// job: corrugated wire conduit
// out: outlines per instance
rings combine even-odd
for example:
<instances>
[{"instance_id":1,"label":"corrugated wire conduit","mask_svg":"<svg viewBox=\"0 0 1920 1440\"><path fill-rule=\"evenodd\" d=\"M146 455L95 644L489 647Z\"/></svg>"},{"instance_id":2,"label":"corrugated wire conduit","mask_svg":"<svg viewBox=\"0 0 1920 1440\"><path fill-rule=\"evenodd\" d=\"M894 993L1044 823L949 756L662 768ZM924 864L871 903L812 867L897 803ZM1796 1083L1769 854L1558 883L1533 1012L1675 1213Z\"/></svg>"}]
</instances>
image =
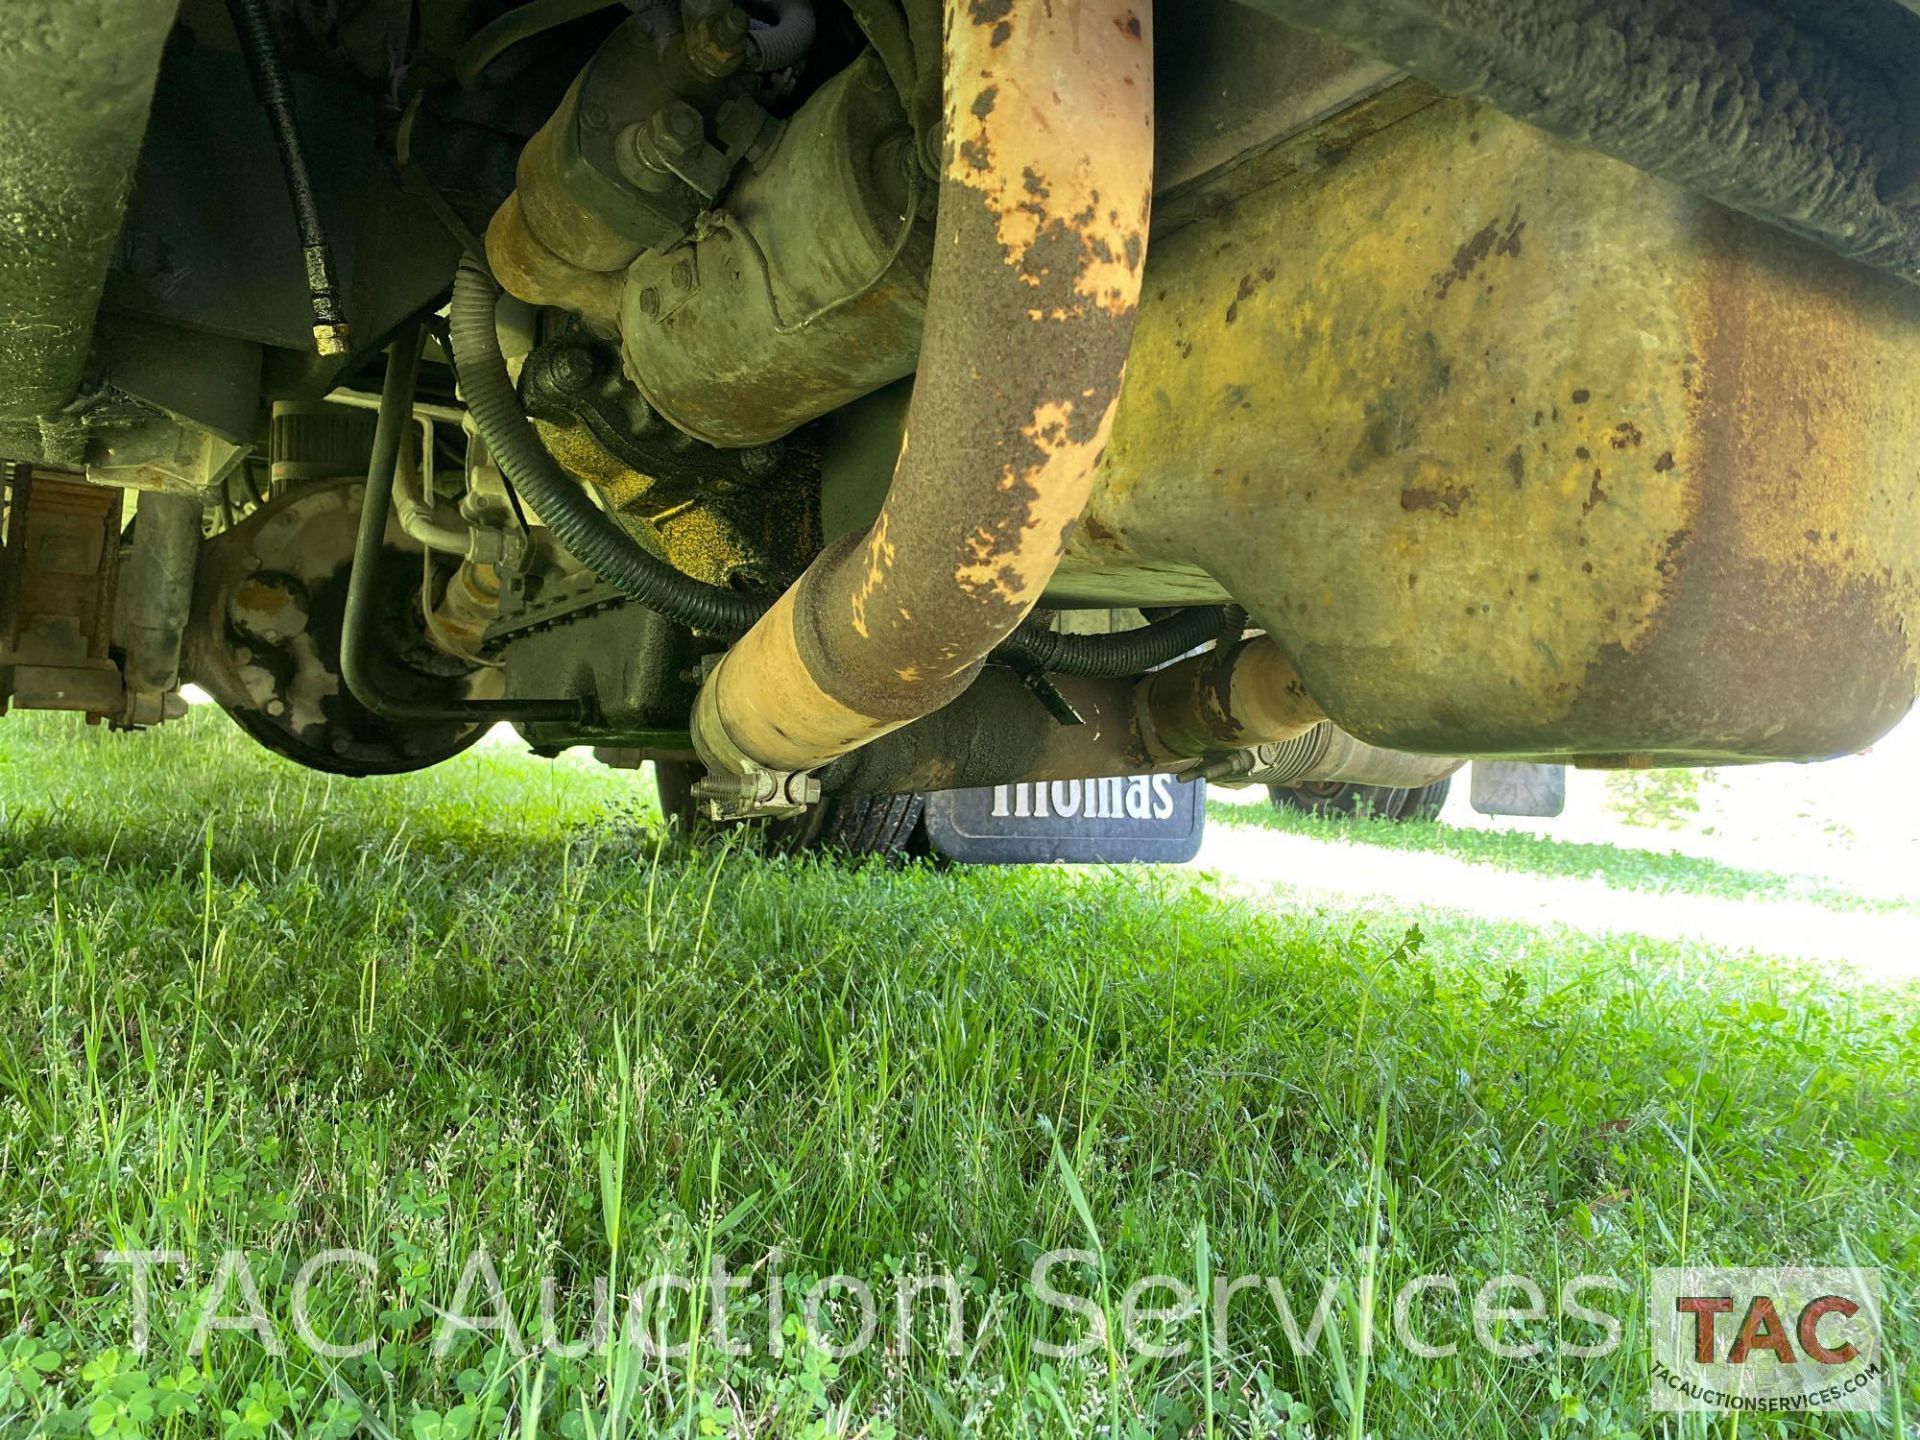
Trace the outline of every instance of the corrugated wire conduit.
<instances>
[{"instance_id":1,"label":"corrugated wire conduit","mask_svg":"<svg viewBox=\"0 0 1920 1440\"><path fill-rule=\"evenodd\" d=\"M451 342L464 393L475 426L507 479L529 500L569 554L599 577L650 609L688 627L724 635L737 635L752 625L763 607L752 598L692 579L640 546L549 454L524 413L500 350L494 315L498 292L491 278L473 260L465 260L457 272L449 314Z\"/></svg>"}]
</instances>

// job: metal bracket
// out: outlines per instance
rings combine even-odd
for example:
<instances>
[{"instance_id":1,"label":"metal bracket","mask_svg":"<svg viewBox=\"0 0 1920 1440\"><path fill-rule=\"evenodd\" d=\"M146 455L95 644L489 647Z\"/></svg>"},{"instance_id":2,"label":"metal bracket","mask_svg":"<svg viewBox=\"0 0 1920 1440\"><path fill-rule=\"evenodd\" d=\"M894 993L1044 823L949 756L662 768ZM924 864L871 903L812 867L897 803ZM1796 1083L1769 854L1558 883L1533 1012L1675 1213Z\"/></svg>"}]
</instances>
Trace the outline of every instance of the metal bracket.
<instances>
[{"instance_id":1,"label":"metal bracket","mask_svg":"<svg viewBox=\"0 0 1920 1440\"><path fill-rule=\"evenodd\" d=\"M1204 757L1197 766L1179 776L1182 781L1201 779L1230 786L1247 783L1246 777L1273 764L1281 747L1274 745L1261 745L1244 749L1214 753Z\"/></svg>"},{"instance_id":2,"label":"metal bracket","mask_svg":"<svg viewBox=\"0 0 1920 1440\"><path fill-rule=\"evenodd\" d=\"M735 163L726 153L705 140L705 121L699 110L682 99L669 100L645 121L629 126L621 133L616 146L617 163L623 177L642 190L658 189L662 177L677 177L706 200L712 200L726 185Z\"/></svg>"},{"instance_id":3,"label":"metal bracket","mask_svg":"<svg viewBox=\"0 0 1920 1440\"><path fill-rule=\"evenodd\" d=\"M1009 660L1009 666L1059 725L1065 727L1085 725L1085 719L1045 672L1039 668Z\"/></svg>"}]
</instances>

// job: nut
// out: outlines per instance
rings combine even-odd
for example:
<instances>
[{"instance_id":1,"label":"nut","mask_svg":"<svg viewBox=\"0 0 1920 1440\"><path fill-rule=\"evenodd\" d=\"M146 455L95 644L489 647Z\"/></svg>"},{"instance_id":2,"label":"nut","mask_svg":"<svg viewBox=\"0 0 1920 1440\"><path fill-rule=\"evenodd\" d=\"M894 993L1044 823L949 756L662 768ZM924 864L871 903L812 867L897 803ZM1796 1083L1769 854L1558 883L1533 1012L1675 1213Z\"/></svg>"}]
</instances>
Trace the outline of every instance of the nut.
<instances>
[{"instance_id":1,"label":"nut","mask_svg":"<svg viewBox=\"0 0 1920 1440\"><path fill-rule=\"evenodd\" d=\"M660 154L669 159L681 159L697 151L704 141L704 123L698 111L685 101L676 100L668 103L655 112L649 123L651 139Z\"/></svg>"},{"instance_id":2,"label":"nut","mask_svg":"<svg viewBox=\"0 0 1920 1440\"><path fill-rule=\"evenodd\" d=\"M563 346L550 351L547 357L547 379L554 389L567 394L579 393L590 387L598 377L598 364L590 352L578 346Z\"/></svg>"}]
</instances>

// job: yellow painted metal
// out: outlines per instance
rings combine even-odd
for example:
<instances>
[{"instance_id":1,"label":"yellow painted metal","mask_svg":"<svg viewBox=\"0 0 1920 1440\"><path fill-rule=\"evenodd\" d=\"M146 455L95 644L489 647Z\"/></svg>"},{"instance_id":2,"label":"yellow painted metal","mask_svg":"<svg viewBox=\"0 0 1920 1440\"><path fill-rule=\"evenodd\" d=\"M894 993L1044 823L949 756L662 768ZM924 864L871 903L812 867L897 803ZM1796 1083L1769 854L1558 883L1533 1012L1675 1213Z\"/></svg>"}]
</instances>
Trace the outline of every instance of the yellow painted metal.
<instances>
[{"instance_id":1,"label":"yellow painted metal","mask_svg":"<svg viewBox=\"0 0 1920 1440\"><path fill-rule=\"evenodd\" d=\"M1228 593L1279 640L1332 720L1374 744L1450 753L1656 758L1816 758L1869 745L1911 707L1920 660L1920 293L1621 164L1463 101L1441 100L1352 145L1337 162L1275 184L1156 242L1119 415L1093 498L1056 581L1056 593L1116 603Z\"/></svg>"},{"instance_id":2,"label":"yellow painted metal","mask_svg":"<svg viewBox=\"0 0 1920 1440\"><path fill-rule=\"evenodd\" d=\"M879 513L866 533L830 545L789 593L725 655L700 689L691 731L709 769L749 774L748 764L786 773L815 768L947 705L966 689L990 654L1040 601L1084 500L1113 419L1141 289L1151 203L1152 69L1151 10L1119 0L1066 8L1035 0L985 7L947 0L944 51L948 132L919 374L897 467Z\"/></svg>"}]
</instances>

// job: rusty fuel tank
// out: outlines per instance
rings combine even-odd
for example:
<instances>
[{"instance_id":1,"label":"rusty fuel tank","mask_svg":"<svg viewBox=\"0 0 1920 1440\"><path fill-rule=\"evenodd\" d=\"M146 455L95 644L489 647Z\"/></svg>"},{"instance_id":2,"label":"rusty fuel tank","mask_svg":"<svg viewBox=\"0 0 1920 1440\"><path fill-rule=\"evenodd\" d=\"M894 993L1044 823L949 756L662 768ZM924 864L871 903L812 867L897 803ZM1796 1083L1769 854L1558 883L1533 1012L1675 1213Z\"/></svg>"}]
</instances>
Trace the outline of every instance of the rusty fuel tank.
<instances>
[{"instance_id":1,"label":"rusty fuel tank","mask_svg":"<svg viewBox=\"0 0 1920 1440\"><path fill-rule=\"evenodd\" d=\"M1646 764L1830 757L1870 745L1912 707L1920 658L1920 292L1625 165L1464 101L1437 98L1405 115L1404 97L1390 124L1217 206L1156 243L1113 439L1050 598L1071 603L1143 604L1232 596L1279 641L1329 718L1369 742L1397 749Z\"/></svg>"}]
</instances>

